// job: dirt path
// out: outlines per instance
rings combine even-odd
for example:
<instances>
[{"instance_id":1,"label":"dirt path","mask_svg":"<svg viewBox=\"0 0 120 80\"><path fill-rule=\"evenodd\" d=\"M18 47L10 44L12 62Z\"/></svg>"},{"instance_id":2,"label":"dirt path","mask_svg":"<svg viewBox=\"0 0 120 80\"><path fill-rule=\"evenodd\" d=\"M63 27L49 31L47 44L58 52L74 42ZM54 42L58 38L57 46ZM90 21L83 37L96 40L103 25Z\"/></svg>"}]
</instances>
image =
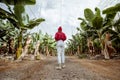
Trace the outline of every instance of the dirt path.
<instances>
[{"instance_id":1,"label":"dirt path","mask_svg":"<svg viewBox=\"0 0 120 80\"><path fill-rule=\"evenodd\" d=\"M57 61L56 57L47 57L45 60L41 61L24 61L15 63L17 62L1 63L0 61L0 80L119 80L120 72L120 60L85 60L83 59L81 60L74 57L67 57L66 60L66 68L61 70L56 70L55 68L57 65Z\"/></svg>"}]
</instances>

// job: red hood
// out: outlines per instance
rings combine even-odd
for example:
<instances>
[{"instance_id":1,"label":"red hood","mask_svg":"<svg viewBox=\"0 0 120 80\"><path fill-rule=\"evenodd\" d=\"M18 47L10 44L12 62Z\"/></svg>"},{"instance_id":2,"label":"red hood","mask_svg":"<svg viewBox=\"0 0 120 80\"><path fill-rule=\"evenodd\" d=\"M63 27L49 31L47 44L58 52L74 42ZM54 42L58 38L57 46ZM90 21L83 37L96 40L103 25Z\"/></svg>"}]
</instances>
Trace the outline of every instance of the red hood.
<instances>
[{"instance_id":1,"label":"red hood","mask_svg":"<svg viewBox=\"0 0 120 80\"><path fill-rule=\"evenodd\" d=\"M62 32L60 31L62 31L62 27L60 26L58 29L58 31Z\"/></svg>"}]
</instances>

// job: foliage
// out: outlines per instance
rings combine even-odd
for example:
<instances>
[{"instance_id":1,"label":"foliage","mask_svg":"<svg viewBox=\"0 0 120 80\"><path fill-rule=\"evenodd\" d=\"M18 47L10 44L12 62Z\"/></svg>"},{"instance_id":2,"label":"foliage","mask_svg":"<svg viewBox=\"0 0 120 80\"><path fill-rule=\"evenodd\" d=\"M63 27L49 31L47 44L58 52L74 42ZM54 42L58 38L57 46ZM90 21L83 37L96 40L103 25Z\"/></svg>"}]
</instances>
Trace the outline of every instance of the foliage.
<instances>
[{"instance_id":1,"label":"foliage","mask_svg":"<svg viewBox=\"0 0 120 80\"><path fill-rule=\"evenodd\" d=\"M23 34L27 32L26 31L29 29L33 29L32 28L38 25L42 22L45 21L45 20L41 18L37 19L29 20L29 16L25 13L25 9L24 6L28 4L29 4L29 2L33 4L34 2L35 4L35 0L26 0L22 1L24 0L17 1L19 0L8 2L10 1L5 0L1 0L3 1L0 1L1 2L5 3L8 8L9 11L3 10L5 9L0 8L0 13L1 13L0 17L2 20L6 20L5 19L11 23L15 30L16 30L17 27L17 34L14 34L14 36L17 35L17 38L15 38L17 42L16 45L17 49L16 47L17 51L16 52L16 57L18 58L22 51L22 45L23 41L22 43L23 38ZM3 34L0 38L2 38L8 34L5 34L7 31L7 29L4 30L4 35ZM10 6L10 5L13 5L13 11ZM25 15L22 15L23 14Z\"/></svg>"},{"instance_id":2,"label":"foliage","mask_svg":"<svg viewBox=\"0 0 120 80\"><path fill-rule=\"evenodd\" d=\"M114 6L108 8L104 10L103 9L103 14L113 14L118 12L119 10L120 12L120 3L119 3Z\"/></svg>"},{"instance_id":3,"label":"foliage","mask_svg":"<svg viewBox=\"0 0 120 80\"><path fill-rule=\"evenodd\" d=\"M105 17L103 17L101 16L101 12L99 8L95 8L95 13L93 13L93 11L91 9L87 8L84 10L84 17L86 18L79 18L77 19L83 22L80 23L80 27L77 28L77 29L79 32L77 34L73 35L72 40L71 38L67 44L68 46L67 51L74 53L78 52L75 50L77 50L77 46L80 46L81 51L85 53L84 51L88 50L87 49L87 40L90 36L91 37L93 42L94 42L94 45L97 52L98 50L98 54L103 48L103 44L102 44L103 42L105 33L107 32L111 33L111 40L114 46L118 51L120 47L120 42L119 44L120 38L120 18L119 18L115 20L114 20L116 15L120 10L120 5L118 4L114 5L116 6L110 7L102 11L103 14L106 14Z\"/></svg>"}]
</instances>

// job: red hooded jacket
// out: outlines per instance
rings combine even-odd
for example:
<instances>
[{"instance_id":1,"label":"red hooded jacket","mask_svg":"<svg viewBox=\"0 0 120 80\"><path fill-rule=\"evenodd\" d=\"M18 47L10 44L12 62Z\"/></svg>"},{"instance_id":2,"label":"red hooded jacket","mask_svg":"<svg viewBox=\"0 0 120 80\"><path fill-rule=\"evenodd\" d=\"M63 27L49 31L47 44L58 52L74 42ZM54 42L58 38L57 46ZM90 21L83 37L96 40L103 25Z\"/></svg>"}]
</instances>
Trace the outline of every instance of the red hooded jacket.
<instances>
[{"instance_id":1,"label":"red hooded jacket","mask_svg":"<svg viewBox=\"0 0 120 80\"><path fill-rule=\"evenodd\" d=\"M66 40L66 36L65 33L62 32L62 28L61 25L58 29L58 32L56 32L55 37L55 39L56 41L61 40L65 41Z\"/></svg>"}]
</instances>

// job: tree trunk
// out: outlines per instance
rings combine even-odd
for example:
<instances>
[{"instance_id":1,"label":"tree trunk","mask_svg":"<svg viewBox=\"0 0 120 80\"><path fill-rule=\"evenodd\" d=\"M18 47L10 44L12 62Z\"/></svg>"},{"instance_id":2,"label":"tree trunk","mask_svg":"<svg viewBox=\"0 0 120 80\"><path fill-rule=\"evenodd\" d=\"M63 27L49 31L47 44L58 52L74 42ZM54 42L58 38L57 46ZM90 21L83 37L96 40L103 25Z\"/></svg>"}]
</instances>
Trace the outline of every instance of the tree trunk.
<instances>
[{"instance_id":1,"label":"tree trunk","mask_svg":"<svg viewBox=\"0 0 120 80\"><path fill-rule=\"evenodd\" d=\"M22 52L22 31L20 31L20 33L18 37L18 43L16 53L16 58L17 60L20 56Z\"/></svg>"},{"instance_id":2,"label":"tree trunk","mask_svg":"<svg viewBox=\"0 0 120 80\"><path fill-rule=\"evenodd\" d=\"M48 46L46 46L46 55L49 56L49 53Z\"/></svg>"},{"instance_id":3,"label":"tree trunk","mask_svg":"<svg viewBox=\"0 0 120 80\"><path fill-rule=\"evenodd\" d=\"M110 33L107 32L105 36L105 43L104 47L105 45L104 50L104 55L105 59L110 59L110 55L109 48L108 50L109 45L113 45L110 43L112 42L108 40L110 40Z\"/></svg>"},{"instance_id":4,"label":"tree trunk","mask_svg":"<svg viewBox=\"0 0 120 80\"><path fill-rule=\"evenodd\" d=\"M35 49L34 56L37 58L35 59L40 59L40 55L39 50L40 43L41 42L37 41Z\"/></svg>"},{"instance_id":5,"label":"tree trunk","mask_svg":"<svg viewBox=\"0 0 120 80\"><path fill-rule=\"evenodd\" d=\"M14 41L11 37L8 42L9 49L8 53L11 54L15 53L14 52Z\"/></svg>"},{"instance_id":6,"label":"tree trunk","mask_svg":"<svg viewBox=\"0 0 120 80\"><path fill-rule=\"evenodd\" d=\"M80 49L79 45L78 47L77 45L77 54L81 54Z\"/></svg>"},{"instance_id":7,"label":"tree trunk","mask_svg":"<svg viewBox=\"0 0 120 80\"><path fill-rule=\"evenodd\" d=\"M22 59L28 52L29 45L31 41L31 38L29 36L26 41L25 46L22 51L22 53L18 58L18 59Z\"/></svg>"}]
</instances>

